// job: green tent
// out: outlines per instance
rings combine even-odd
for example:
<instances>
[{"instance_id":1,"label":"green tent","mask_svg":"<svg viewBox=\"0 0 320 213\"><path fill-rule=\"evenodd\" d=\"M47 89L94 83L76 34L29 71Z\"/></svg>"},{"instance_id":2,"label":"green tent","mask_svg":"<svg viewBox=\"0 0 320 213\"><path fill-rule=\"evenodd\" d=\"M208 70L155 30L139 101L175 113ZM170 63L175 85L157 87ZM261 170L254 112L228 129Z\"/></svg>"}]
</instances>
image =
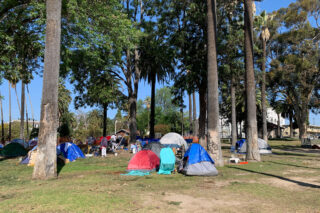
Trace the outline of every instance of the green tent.
<instances>
[{"instance_id":1,"label":"green tent","mask_svg":"<svg viewBox=\"0 0 320 213\"><path fill-rule=\"evenodd\" d=\"M172 170L173 172L175 168L175 156L171 148L162 148L160 152L160 167L158 173L159 174L171 174Z\"/></svg>"},{"instance_id":2,"label":"green tent","mask_svg":"<svg viewBox=\"0 0 320 213\"><path fill-rule=\"evenodd\" d=\"M23 156L27 155L28 151L21 145L18 143L11 143L7 145L1 150L0 155L6 157L14 157Z\"/></svg>"}]
</instances>

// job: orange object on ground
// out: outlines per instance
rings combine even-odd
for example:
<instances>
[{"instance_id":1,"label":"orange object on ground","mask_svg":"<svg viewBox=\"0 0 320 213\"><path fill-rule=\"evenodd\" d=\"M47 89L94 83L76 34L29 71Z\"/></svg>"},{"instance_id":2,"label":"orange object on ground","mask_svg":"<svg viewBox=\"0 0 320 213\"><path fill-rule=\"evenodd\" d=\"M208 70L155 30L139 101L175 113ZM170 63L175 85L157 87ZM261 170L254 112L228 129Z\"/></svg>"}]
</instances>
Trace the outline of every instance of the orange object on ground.
<instances>
[{"instance_id":1,"label":"orange object on ground","mask_svg":"<svg viewBox=\"0 0 320 213\"><path fill-rule=\"evenodd\" d=\"M241 162L238 164L248 164L248 162Z\"/></svg>"}]
</instances>

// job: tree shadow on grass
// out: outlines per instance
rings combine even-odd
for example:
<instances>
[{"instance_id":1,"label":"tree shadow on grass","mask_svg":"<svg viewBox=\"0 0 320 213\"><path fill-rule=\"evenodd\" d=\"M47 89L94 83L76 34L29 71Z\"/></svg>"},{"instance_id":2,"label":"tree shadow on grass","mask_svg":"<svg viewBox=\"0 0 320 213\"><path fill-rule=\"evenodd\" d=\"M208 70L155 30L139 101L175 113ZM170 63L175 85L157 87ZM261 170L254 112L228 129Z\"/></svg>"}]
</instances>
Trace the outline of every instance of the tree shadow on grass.
<instances>
[{"instance_id":1,"label":"tree shadow on grass","mask_svg":"<svg viewBox=\"0 0 320 213\"><path fill-rule=\"evenodd\" d=\"M274 152L271 154L276 155L291 156L302 156L303 157L308 156L310 155L296 153L284 152L283 153L281 152L272 151Z\"/></svg>"},{"instance_id":2,"label":"tree shadow on grass","mask_svg":"<svg viewBox=\"0 0 320 213\"><path fill-rule=\"evenodd\" d=\"M300 168L313 169L320 170L320 168L313 167L309 167L292 164L286 163L275 162L273 161L268 161L268 162L280 165L291 166Z\"/></svg>"},{"instance_id":3,"label":"tree shadow on grass","mask_svg":"<svg viewBox=\"0 0 320 213\"><path fill-rule=\"evenodd\" d=\"M280 176L266 173L262 172L259 172L247 169L231 166L228 167L234 169L235 169L248 172L258 174L267 176L276 178L286 181L298 184L299 185L305 187L315 188L320 189L320 185L317 185L303 182L295 180L294 180Z\"/></svg>"},{"instance_id":4,"label":"tree shadow on grass","mask_svg":"<svg viewBox=\"0 0 320 213\"><path fill-rule=\"evenodd\" d=\"M58 177L62 169L65 165L64 159L63 161L61 158L57 157L57 175Z\"/></svg>"}]
</instances>

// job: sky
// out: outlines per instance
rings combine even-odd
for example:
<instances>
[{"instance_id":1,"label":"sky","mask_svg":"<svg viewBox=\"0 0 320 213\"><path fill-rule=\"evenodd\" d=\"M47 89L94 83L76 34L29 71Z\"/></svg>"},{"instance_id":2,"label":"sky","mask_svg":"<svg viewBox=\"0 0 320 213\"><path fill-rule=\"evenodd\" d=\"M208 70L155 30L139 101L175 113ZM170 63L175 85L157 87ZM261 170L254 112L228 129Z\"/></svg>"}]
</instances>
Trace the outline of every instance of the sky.
<instances>
[{"instance_id":1,"label":"sky","mask_svg":"<svg viewBox=\"0 0 320 213\"><path fill-rule=\"evenodd\" d=\"M29 89L31 101L33 107L34 115L34 120L40 120L40 110L42 90L42 77L35 76L30 85L29 84ZM261 13L264 10L271 12L278 9L282 7L286 7L295 0L265 0L262 2L257 2L256 4L257 14ZM4 98L3 104L4 118L6 123L9 119L9 97L8 93L9 87L7 81L3 81L0 86L0 90L1 94ZM146 97L151 95L151 88L149 84L143 81L142 80L139 84L138 99L145 99ZM12 103L12 120L16 120L20 118L19 107L18 109L17 98L14 89L11 89ZM310 113L310 124L315 125L320 125L320 114L317 115ZM32 119L32 114L31 109L30 100L28 95L26 95L28 112L30 118ZM189 107L189 103L187 94L185 94L184 101L186 107L185 111L188 111ZM113 118L116 113L116 109L114 110L108 110L108 118ZM21 89L21 83L17 83L17 94L20 101L21 95L20 96ZM72 93L73 99L75 96L72 85L66 82L66 86ZM76 112L72 101L69 108L71 112ZM86 112L92 110L92 108L81 108L80 111ZM197 106L198 113L199 113L199 109L198 94L196 94ZM164 86L157 83L156 86L157 89ZM169 85L173 83L171 82Z\"/></svg>"}]
</instances>

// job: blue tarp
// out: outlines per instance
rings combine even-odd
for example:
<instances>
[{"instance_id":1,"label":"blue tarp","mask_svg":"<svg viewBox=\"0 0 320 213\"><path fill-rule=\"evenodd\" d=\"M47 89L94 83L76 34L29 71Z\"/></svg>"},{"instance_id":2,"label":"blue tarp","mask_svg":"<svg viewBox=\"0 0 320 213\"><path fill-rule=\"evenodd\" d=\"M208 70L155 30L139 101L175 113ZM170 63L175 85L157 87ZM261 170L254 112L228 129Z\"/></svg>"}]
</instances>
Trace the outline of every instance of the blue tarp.
<instances>
[{"instance_id":1,"label":"blue tarp","mask_svg":"<svg viewBox=\"0 0 320 213\"><path fill-rule=\"evenodd\" d=\"M212 162L214 165L214 162L207 152L200 144L195 143L193 144L192 144L186 152L184 156L184 157L188 157L188 163L189 165L194 164L205 161Z\"/></svg>"},{"instance_id":2,"label":"blue tarp","mask_svg":"<svg viewBox=\"0 0 320 213\"><path fill-rule=\"evenodd\" d=\"M175 156L171 148L162 148L160 152L160 167L158 173L159 174L164 174L168 175L171 174L172 171L174 171L175 165Z\"/></svg>"},{"instance_id":3,"label":"blue tarp","mask_svg":"<svg viewBox=\"0 0 320 213\"><path fill-rule=\"evenodd\" d=\"M62 144L61 143L58 147L57 145L57 153L58 151L58 150L62 153L65 158L69 159L70 162L76 160L78 158L85 158L84 154L82 152L78 146L72 143L67 142Z\"/></svg>"}]
</instances>

